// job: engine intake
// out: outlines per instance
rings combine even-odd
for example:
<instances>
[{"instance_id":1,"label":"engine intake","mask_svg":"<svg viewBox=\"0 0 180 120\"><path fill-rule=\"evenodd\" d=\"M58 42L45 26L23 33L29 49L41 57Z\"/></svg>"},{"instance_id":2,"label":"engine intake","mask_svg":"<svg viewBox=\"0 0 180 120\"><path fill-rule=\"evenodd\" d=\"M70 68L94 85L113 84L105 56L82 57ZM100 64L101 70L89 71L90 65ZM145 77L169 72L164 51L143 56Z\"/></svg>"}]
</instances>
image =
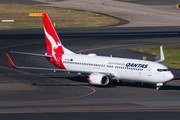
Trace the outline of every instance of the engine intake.
<instances>
[{"instance_id":1,"label":"engine intake","mask_svg":"<svg viewBox=\"0 0 180 120\"><path fill-rule=\"evenodd\" d=\"M103 74L97 73L93 73L89 75L89 79L88 79L91 84L98 85L107 85L109 82L109 77Z\"/></svg>"}]
</instances>

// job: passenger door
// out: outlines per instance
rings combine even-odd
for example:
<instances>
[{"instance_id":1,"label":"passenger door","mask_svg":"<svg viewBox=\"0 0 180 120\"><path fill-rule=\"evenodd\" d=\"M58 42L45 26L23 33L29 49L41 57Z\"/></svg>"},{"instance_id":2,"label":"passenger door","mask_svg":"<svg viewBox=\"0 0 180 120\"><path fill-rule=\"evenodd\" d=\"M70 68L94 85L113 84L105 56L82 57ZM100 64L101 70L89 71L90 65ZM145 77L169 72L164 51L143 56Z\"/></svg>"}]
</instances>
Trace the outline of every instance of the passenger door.
<instances>
[{"instance_id":1,"label":"passenger door","mask_svg":"<svg viewBox=\"0 0 180 120\"><path fill-rule=\"evenodd\" d=\"M148 68L147 74L148 76L152 76L152 68L154 67L150 66Z\"/></svg>"}]
</instances>

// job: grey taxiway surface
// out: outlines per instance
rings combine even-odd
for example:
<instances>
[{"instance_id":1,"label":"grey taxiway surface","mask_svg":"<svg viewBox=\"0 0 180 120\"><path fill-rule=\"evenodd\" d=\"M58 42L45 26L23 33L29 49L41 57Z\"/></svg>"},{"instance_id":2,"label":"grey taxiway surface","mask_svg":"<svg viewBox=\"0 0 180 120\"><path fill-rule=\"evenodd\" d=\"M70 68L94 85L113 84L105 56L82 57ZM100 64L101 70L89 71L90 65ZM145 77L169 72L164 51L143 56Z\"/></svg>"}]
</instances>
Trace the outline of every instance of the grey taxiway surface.
<instances>
[{"instance_id":1,"label":"grey taxiway surface","mask_svg":"<svg viewBox=\"0 0 180 120\"><path fill-rule=\"evenodd\" d=\"M15 51L20 51L43 54L46 52L46 48L43 30L9 30L5 31L1 31L0 46L1 51L0 68L1 73L0 76L1 80L0 87L0 112L3 116L7 117L4 113L12 114L13 113L20 113L16 116L25 116L25 114L31 113L40 117L43 113L51 113L52 116L58 116L63 113L67 112L73 115L76 112L81 113L86 112L89 117L91 112L109 115L110 114L119 115L116 113L125 114L124 112L137 112L137 115L144 113L150 114L151 112L155 114L164 112L168 112L170 116L179 112L180 100L179 91L180 93L180 80L179 69L171 69L175 76L174 81L169 82L161 91L156 91L154 84L146 84L123 82L122 86L115 86L111 83L108 87L89 86L86 77L73 75L69 75L65 73L53 73L53 71L47 71L25 70L12 68L9 64L5 54L12 50ZM115 28L83 29L71 29L57 30L60 38L64 46L76 52L80 52L84 54L89 53L96 53L99 55L108 56L111 54L116 57L120 57L142 59L142 56L146 56L150 60L155 60L153 55L132 51L127 48L134 47L144 47L164 45L165 46L179 46L180 42L180 33L177 28L162 27L164 28L129 28L129 30L126 28ZM52 68L55 67L44 58L14 54L10 54L16 65L25 66L48 67ZM121 32L125 29L130 32ZM149 30L153 31L155 32L147 32ZM64 114L64 118L68 117ZM139 33L135 31L140 30ZM42 113L40 114L34 114L36 113ZM59 114L53 114L55 113L61 113Z\"/></svg>"},{"instance_id":2,"label":"grey taxiway surface","mask_svg":"<svg viewBox=\"0 0 180 120\"><path fill-rule=\"evenodd\" d=\"M0 119L75 119L140 119L144 118L148 120L153 119L177 119L180 117L179 113L180 99L179 93L180 87L179 75L180 71L179 69L172 69L170 68L175 76L174 81L169 82L161 91L156 91L154 84L146 84L123 82L122 86L113 86L111 82L108 87L99 87L89 86L88 83L87 78L81 76L69 75L65 73L55 73L46 71L22 70L11 68L4 53L12 50L44 54L46 52L46 48L43 30L15 30L0 31L0 53L1 57L0 62L0 80L0 109ZM96 53L99 55L109 56L111 54L117 57L122 57L140 59L145 55L150 60L155 60L153 55L127 50L131 47L144 47L164 45L165 46L179 46L180 42L179 15L179 11L175 8L176 0L159 2L154 3L153 1L138 1L124 2L97 0L99 1L75 0L69 0L57 2L43 2L46 0L38 0L34 1L30 0L22 1L24 0L17 0L16 3L26 4L41 4L51 6L58 6L98 11L113 14L131 20L133 23L125 27L91 29L69 29L57 30L64 46L76 52L85 53ZM46 59L37 57L21 55L10 54L12 58L17 65L26 66L47 67L54 68ZM5 1L0 1L0 3L12 3L12 0L7 0ZM154 27L146 27L148 26L156 26Z\"/></svg>"}]
</instances>

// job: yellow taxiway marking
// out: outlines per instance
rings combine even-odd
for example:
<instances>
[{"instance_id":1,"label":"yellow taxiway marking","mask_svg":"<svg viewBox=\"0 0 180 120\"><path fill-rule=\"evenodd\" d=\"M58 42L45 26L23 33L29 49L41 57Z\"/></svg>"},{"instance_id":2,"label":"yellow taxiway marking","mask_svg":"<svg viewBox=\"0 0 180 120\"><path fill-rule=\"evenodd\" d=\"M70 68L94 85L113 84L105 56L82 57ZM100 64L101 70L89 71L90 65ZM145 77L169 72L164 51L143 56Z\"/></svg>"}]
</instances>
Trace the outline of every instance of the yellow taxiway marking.
<instances>
[{"instance_id":1,"label":"yellow taxiway marking","mask_svg":"<svg viewBox=\"0 0 180 120\"><path fill-rule=\"evenodd\" d=\"M84 87L89 88L94 91L91 91L93 92L87 94L73 97L59 99L51 100L35 101L32 102L41 102L54 101L63 100L72 99L79 98L91 95L97 91L95 89L91 87L83 86ZM137 44L130 44L122 45L112 46L102 47L87 49L79 51L76 52L76 53L84 51L87 51L99 49L105 49L110 48L123 46L138 45L149 44L153 44L151 43L142 43L144 44L139 43ZM43 76L37 75L26 72L21 71L13 69L8 68L6 67L0 66L0 68L6 69L22 73L30 75L46 78L45 77ZM33 43L27 43L15 45L6 46L4 47L0 47L0 49L12 47L17 46L19 46L31 44L44 43L42 42L35 42ZM58 80L50 78L47 78L46 79L57 81L58 81ZM159 43L169 43L167 42L156 42ZM59 81L62 82L67 83L69 82L63 81ZM23 102L26 103L33 103L31 102ZM180 42L178 41L172 41L175 42ZM13 103L11 104L15 104L17 103Z\"/></svg>"},{"instance_id":2,"label":"yellow taxiway marking","mask_svg":"<svg viewBox=\"0 0 180 120\"><path fill-rule=\"evenodd\" d=\"M132 23L132 21L125 18L124 18L117 16L107 13L105 13L97 11L93 11L89 10L80 9L74 8L77 10L87 11L94 12L102 14L111 16L117 18L122 19L128 21L128 23L126 24L116 26L116 27L121 26L123 26L128 25ZM102 3L103 4L89 2L85 1L77 0L73 0L76 1L86 3L100 5L105 5ZM121 22L121 21L120 20L120 22Z\"/></svg>"},{"instance_id":3,"label":"yellow taxiway marking","mask_svg":"<svg viewBox=\"0 0 180 120\"><path fill-rule=\"evenodd\" d=\"M0 76L5 76L18 75L62 75L64 73L46 73L32 74L24 74L26 73L22 74L17 73L19 74L9 73L7 74L0 74Z\"/></svg>"},{"instance_id":4,"label":"yellow taxiway marking","mask_svg":"<svg viewBox=\"0 0 180 120\"><path fill-rule=\"evenodd\" d=\"M91 87L83 86L84 87L88 88L92 90L93 90L93 92L83 95L73 97L58 99L54 100L50 100L38 101L33 101L36 102L40 102L53 101L62 100L69 99L73 99L83 97L88 96L94 93L95 93L96 90L95 89ZM44 78L46 77L38 75L37 74L33 74L26 72L18 70L13 69L6 67L0 66L0 68L1 68L13 71L19 72L25 74L31 75ZM22 44L12 45L8 46L0 47L0 49L12 47L19 46L27 45L31 44L44 43L42 42L35 42L33 43L26 43ZM57 79L49 78L47 76L46 80L47 79L55 81L58 81ZM69 83L66 81L61 81L59 82L65 83ZM19 82L19 80L14 80L14 82ZM27 103L31 103L33 102L29 102ZM17 103L13 103L11 104L15 104ZM38 80L33 80L36 81ZM61 72L60 74L62 74Z\"/></svg>"},{"instance_id":5,"label":"yellow taxiway marking","mask_svg":"<svg viewBox=\"0 0 180 120\"><path fill-rule=\"evenodd\" d=\"M19 80L13 80L13 82L19 82Z\"/></svg>"},{"instance_id":6,"label":"yellow taxiway marking","mask_svg":"<svg viewBox=\"0 0 180 120\"><path fill-rule=\"evenodd\" d=\"M0 47L0 49L9 48L11 47L20 46L32 44L44 43L44 41L42 42L43 41L39 42L26 43L19 44L6 46L2 47Z\"/></svg>"},{"instance_id":7,"label":"yellow taxiway marking","mask_svg":"<svg viewBox=\"0 0 180 120\"><path fill-rule=\"evenodd\" d=\"M14 75L18 76L17 75L21 76L26 75L62 75L64 73L45 73L33 74L29 73L31 74L23 73L25 74L18 74L20 73L16 74L12 73L13 74L9 73L7 74L0 74L0 76L16 76Z\"/></svg>"},{"instance_id":8,"label":"yellow taxiway marking","mask_svg":"<svg viewBox=\"0 0 180 120\"><path fill-rule=\"evenodd\" d=\"M31 75L39 77L44 78L55 81L59 81L56 79L50 78L42 76L35 74L30 73L18 70L9 68L7 67L0 66L0 68L6 69L9 70L18 72L23 73L29 75ZM60 81L63 82L65 81Z\"/></svg>"},{"instance_id":9,"label":"yellow taxiway marking","mask_svg":"<svg viewBox=\"0 0 180 120\"><path fill-rule=\"evenodd\" d=\"M122 9L133 10L138 11L145 12L153 14L162 15L167 15L171 16L180 17L180 16L179 16L175 14L167 14L156 12L149 11L145 10L142 10L130 8L122 7L110 5L105 4L112 1L105 1L107 2L103 2L102 5L108 6L111 7L124 8ZM177 5L176 6L177 8ZM133 16L134 16L134 15L133 14Z\"/></svg>"},{"instance_id":10,"label":"yellow taxiway marking","mask_svg":"<svg viewBox=\"0 0 180 120\"><path fill-rule=\"evenodd\" d=\"M87 94L73 97L65 98L52 100L47 100L50 101L54 101L65 100L72 99L79 98L91 95L97 91L95 89L91 87L84 86L82 87L89 88L94 91L92 91L92 92Z\"/></svg>"},{"instance_id":11,"label":"yellow taxiway marking","mask_svg":"<svg viewBox=\"0 0 180 120\"><path fill-rule=\"evenodd\" d=\"M166 42L160 42L146 43L142 43L128 44L122 45L108 46L102 47L92 48L80 50L74 53L81 53L82 52L94 50L105 49L118 47L129 46L143 45L145 45L152 44L157 43L155 44L160 43L158 44L162 43L160 44L167 43L173 43L180 42L180 41L170 41Z\"/></svg>"},{"instance_id":12,"label":"yellow taxiway marking","mask_svg":"<svg viewBox=\"0 0 180 120\"><path fill-rule=\"evenodd\" d=\"M3 80L3 82L10 82L7 80Z\"/></svg>"},{"instance_id":13,"label":"yellow taxiway marking","mask_svg":"<svg viewBox=\"0 0 180 120\"><path fill-rule=\"evenodd\" d=\"M179 2L176 6L176 8L180 9L180 4Z\"/></svg>"},{"instance_id":14,"label":"yellow taxiway marking","mask_svg":"<svg viewBox=\"0 0 180 120\"><path fill-rule=\"evenodd\" d=\"M29 80L24 80L24 82L29 82Z\"/></svg>"},{"instance_id":15,"label":"yellow taxiway marking","mask_svg":"<svg viewBox=\"0 0 180 120\"><path fill-rule=\"evenodd\" d=\"M108 1L101 3L103 4L90 2L78 0L74 0L74 1L78 1L79 2L92 4L101 5L112 7L123 8L123 9L127 9L130 10L128 9L139 11L151 13L156 14L163 15L167 15L176 16L176 15L169 14L165 14L154 12L142 10L135 9L122 7L121 7L110 5L105 4L112 1ZM129 21L129 23L128 24L124 24L127 25L132 23L130 20L116 16L113 17L115 17L123 19ZM139 1L137 0L123 0L126 1ZM108 14L112 16L114 15ZM176 17L180 17L180 16L178 16ZM97 12L100 13L102 12ZM96 12L96 11L95 10L95 12ZM105 12L105 14L106 14L106 13ZM121 26L121 25L120 24L120 26ZM122 26L123 26L123 25L122 24Z\"/></svg>"},{"instance_id":16,"label":"yellow taxiway marking","mask_svg":"<svg viewBox=\"0 0 180 120\"><path fill-rule=\"evenodd\" d=\"M84 86L82 87L88 88L92 90L93 91L87 94L77 96L73 97L61 98L61 99L47 100L36 101L26 102L20 102L23 104L34 103L41 103L50 101L54 101L65 100L73 99L80 98L87 96L89 96L96 92L96 90L95 89L91 87ZM17 103L7 103L9 107L10 106L17 106ZM5 104L0 104L2 106L7 105ZM38 104L33 104L34 105L40 105ZM32 104L31 104L31 105L32 105Z\"/></svg>"}]
</instances>

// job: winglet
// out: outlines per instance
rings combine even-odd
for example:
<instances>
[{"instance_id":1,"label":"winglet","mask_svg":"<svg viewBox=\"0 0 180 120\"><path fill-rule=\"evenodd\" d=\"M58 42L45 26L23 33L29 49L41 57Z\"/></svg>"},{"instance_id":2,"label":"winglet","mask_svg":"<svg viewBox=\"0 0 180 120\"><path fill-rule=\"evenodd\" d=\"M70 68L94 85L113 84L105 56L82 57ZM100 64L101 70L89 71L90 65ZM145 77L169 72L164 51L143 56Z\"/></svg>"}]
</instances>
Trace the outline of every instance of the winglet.
<instances>
[{"instance_id":1,"label":"winglet","mask_svg":"<svg viewBox=\"0 0 180 120\"><path fill-rule=\"evenodd\" d=\"M13 62L7 53L6 54L6 55L8 59L11 66L16 68L15 64Z\"/></svg>"},{"instance_id":2,"label":"winglet","mask_svg":"<svg viewBox=\"0 0 180 120\"><path fill-rule=\"evenodd\" d=\"M160 46L160 59L158 61L154 61L158 63L165 61L165 58L163 50L163 46Z\"/></svg>"}]
</instances>

